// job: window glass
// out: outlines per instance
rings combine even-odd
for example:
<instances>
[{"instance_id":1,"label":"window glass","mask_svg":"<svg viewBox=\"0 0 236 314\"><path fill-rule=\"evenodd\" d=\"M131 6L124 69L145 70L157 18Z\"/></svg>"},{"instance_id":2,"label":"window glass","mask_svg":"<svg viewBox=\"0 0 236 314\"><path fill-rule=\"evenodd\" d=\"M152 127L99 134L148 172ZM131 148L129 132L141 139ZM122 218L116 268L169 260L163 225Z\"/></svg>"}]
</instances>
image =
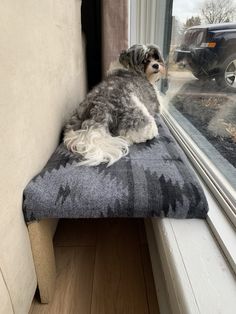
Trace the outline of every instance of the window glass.
<instances>
[{"instance_id":1,"label":"window glass","mask_svg":"<svg viewBox=\"0 0 236 314\"><path fill-rule=\"evenodd\" d=\"M168 61L168 74L169 88L166 94L165 98L169 111L186 131L229 183L234 201L236 197L236 84L236 0L194 0L190 1L182 0L173 0L172 23L172 29L171 42Z\"/></svg>"}]
</instances>

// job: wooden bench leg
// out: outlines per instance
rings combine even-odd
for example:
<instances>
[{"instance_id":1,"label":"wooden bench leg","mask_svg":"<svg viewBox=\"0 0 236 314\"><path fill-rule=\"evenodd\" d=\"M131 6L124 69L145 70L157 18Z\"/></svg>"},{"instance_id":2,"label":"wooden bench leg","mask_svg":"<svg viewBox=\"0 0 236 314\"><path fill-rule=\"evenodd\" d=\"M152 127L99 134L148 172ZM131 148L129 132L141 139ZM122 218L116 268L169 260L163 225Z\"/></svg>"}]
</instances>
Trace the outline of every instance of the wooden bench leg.
<instances>
[{"instance_id":1,"label":"wooden bench leg","mask_svg":"<svg viewBox=\"0 0 236 314\"><path fill-rule=\"evenodd\" d=\"M33 222L28 224L28 228L31 244L36 273L40 297L42 303L48 303L52 300L55 288L56 276L56 271L55 258L53 244L53 237L58 223L58 219L47 219L37 222Z\"/></svg>"}]
</instances>

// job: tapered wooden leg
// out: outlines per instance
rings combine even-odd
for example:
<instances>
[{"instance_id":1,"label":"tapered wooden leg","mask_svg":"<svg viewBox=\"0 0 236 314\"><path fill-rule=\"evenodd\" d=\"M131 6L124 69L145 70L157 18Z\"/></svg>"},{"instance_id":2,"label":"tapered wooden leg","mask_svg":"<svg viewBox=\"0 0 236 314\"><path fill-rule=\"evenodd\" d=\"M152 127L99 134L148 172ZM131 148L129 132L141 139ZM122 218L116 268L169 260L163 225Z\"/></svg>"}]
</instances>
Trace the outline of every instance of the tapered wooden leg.
<instances>
[{"instance_id":1,"label":"tapered wooden leg","mask_svg":"<svg viewBox=\"0 0 236 314\"><path fill-rule=\"evenodd\" d=\"M31 243L32 251L35 267L38 285L40 295L41 303L49 303L52 299L54 294L56 278L56 271L55 258L53 244L53 238L56 228L59 219L46 219L38 222L29 223L28 225L29 235Z\"/></svg>"}]
</instances>

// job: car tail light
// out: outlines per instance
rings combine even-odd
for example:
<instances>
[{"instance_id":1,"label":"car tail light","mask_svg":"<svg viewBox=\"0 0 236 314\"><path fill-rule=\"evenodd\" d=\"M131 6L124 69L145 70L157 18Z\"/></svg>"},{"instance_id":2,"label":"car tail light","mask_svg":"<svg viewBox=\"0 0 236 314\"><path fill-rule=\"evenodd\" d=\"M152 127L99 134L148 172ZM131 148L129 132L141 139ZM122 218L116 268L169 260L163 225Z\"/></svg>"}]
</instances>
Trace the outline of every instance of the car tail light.
<instances>
[{"instance_id":1,"label":"car tail light","mask_svg":"<svg viewBox=\"0 0 236 314\"><path fill-rule=\"evenodd\" d=\"M216 42L206 42L208 43L203 43L202 42L201 47L206 48L206 47L211 48L215 48L216 46Z\"/></svg>"}]
</instances>

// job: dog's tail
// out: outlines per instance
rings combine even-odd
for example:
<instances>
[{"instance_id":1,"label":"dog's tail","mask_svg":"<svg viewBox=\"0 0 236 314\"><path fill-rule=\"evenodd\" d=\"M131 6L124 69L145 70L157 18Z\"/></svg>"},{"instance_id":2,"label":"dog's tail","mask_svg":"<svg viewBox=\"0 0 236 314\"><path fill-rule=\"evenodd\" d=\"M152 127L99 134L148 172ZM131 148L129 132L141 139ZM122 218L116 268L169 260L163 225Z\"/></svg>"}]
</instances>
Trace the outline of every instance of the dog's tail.
<instances>
[{"instance_id":1,"label":"dog's tail","mask_svg":"<svg viewBox=\"0 0 236 314\"><path fill-rule=\"evenodd\" d=\"M68 149L75 153L81 154L84 160L78 163L80 165L95 166L104 163L108 163L107 167L111 165L117 161L122 157L128 154L129 150L129 143L123 138L118 136L114 137L108 132L105 126L101 125L97 125L95 126L90 126L89 128L77 130L67 130L64 135L64 143Z\"/></svg>"}]
</instances>

